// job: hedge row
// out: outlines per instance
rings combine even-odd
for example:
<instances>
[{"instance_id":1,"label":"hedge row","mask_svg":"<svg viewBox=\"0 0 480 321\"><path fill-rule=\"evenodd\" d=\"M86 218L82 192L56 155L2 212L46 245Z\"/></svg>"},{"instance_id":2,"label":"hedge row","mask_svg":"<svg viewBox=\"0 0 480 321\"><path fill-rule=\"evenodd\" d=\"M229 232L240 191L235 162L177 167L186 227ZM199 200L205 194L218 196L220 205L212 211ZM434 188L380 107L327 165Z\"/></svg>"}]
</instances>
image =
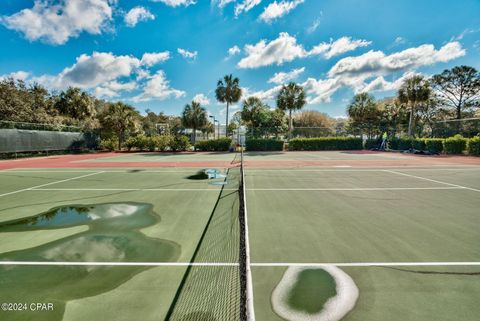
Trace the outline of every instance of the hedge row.
<instances>
[{"instance_id":1,"label":"hedge row","mask_svg":"<svg viewBox=\"0 0 480 321\"><path fill-rule=\"evenodd\" d=\"M480 136L478 136L473 138L472 138L468 141L467 146L467 150L470 155L473 155L480 156Z\"/></svg>"},{"instance_id":2,"label":"hedge row","mask_svg":"<svg viewBox=\"0 0 480 321\"><path fill-rule=\"evenodd\" d=\"M284 143L282 140L268 139L247 139L246 142L246 150L249 151L283 151L284 147Z\"/></svg>"},{"instance_id":3,"label":"hedge row","mask_svg":"<svg viewBox=\"0 0 480 321\"><path fill-rule=\"evenodd\" d=\"M289 141L289 150L294 151L311 151L334 150L359 150L363 149L363 142L361 138L345 137L324 137L320 138L296 138Z\"/></svg>"},{"instance_id":4,"label":"hedge row","mask_svg":"<svg viewBox=\"0 0 480 321\"><path fill-rule=\"evenodd\" d=\"M140 151L187 151L191 146L188 137L180 135L176 136L166 135L149 136L139 135L127 139L124 144L129 151L133 149ZM111 151L115 150L118 146L118 138L114 137L113 138L102 140L100 145L102 149L106 149Z\"/></svg>"},{"instance_id":5,"label":"hedge row","mask_svg":"<svg viewBox=\"0 0 480 321\"><path fill-rule=\"evenodd\" d=\"M476 137L469 140L459 135L457 135L452 137L444 139L440 138L414 138L408 137L394 138L389 140L389 148L395 150L407 150L412 149L426 151L433 153L462 154L466 149L470 155L480 155L476 152L480 139L480 137ZM365 145L368 150L371 143Z\"/></svg>"},{"instance_id":6,"label":"hedge row","mask_svg":"<svg viewBox=\"0 0 480 321\"><path fill-rule=\"evenodd\" d=\"M228 151L230 147L232 142L232 138L218 138L220 139L211 140L207 140L196 143L195 148L196 146L196 150L201 151Z\"/></svg>"}]
</instances>

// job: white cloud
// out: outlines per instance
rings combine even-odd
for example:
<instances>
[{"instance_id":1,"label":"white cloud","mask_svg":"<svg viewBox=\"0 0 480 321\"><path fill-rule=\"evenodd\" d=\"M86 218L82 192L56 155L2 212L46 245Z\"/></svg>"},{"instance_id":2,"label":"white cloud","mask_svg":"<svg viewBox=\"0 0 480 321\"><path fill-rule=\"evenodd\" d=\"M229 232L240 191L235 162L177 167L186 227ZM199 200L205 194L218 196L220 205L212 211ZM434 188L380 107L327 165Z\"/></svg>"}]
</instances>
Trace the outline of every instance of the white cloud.
<instances>
[{"instance_id":1,"label":"white cloud","mask_svg":"<svg viewBox=\"0 0 480 321\"><path fill-rule=\"evenodd\" d=\"M328 74L331 77L338 75L355 75L368 74L379 75L387 73L420 67L420 66L431 65L438 62L446 62L459 57L463 56L467 53L458 42L449 42L438 50L435 49L433 45L429 44L422 45L418 47L410 48L390 55L386 55L381 51L370 51L360 56L343 58L332 67Z\"/></svg>"},{"instance_id":2,"label":"white cloud","mask_svg":"<svg viewBox=\"0 0 480 321\"><path fill-rule=\"evenodd\" d=\"M271 77L268 81L269 83L282 84L295 79L301 74L305 71L305 67L301 67L303 68L293 69L292 71L288 72L283 72L275 73L273 77Z\"/></svg>"},{"instance_id":3,"label":"white cloud","mask_svg":"<svg viewBox=\"0 0 480 321\"><path fill-rule=\"evenodd\" d=\"M236 65L240 68L256 68L275 64L280 65L298 58L303 58L316 55L322 55L328 59L332 57L370 44L370 42L363 40L353 40L349 37L343 37L335 41L332 40L330 43L322 43L316 46L310 51L305 50L301 44L298 44L296 38L283 31L278 38L267 43L264 39L253 45L247 44L245 47L246 56Z\"/></svg>"},{"instance_id":4,"label":"white cloud","mask_svg":"<svg viewBox=\"0 0 480 321\"><path fill-rule=\"evenodd\" d=\"M196 95L195 95L192 100L193 101L197 102L202 105L209 105L210 103L210 102L209 98L205 95L201 93Z\"/></svg>"},{"instance_id":5,"label":"white cloud","mask_svg":"<svg viewBox=\"0 0 480 321\"><path fill-rule=\"evenodd\" d=\"M322 54L327 60L333 57L347 52L352 51L360 47L364 47L370 45L371 43L370 41L362 40L354 40L350 37L341 37L335 41L331 40L330 43L322 43L314 47L309 53L311 55L317 55Z\"/></svg>"},{"instance_id":6,"label":"white cloud","mask_svg":"<svg viewBox=\"0 0 480 321\"><path fill-rule=\"evenodd\" d=\"M172 7L183 6L187 6L191 5L196 4L196 1L194 0L150 0L153 2L159 2L163 3L168 6Z\"/></svg>"},{"instance_id":7,"label":"white cloud","mask_svg":"<svg viewBox=\"0 0 480 321\"><path fill-rule=\"evenodd\" d=\"M297 39L285 32L280 33L278 38L268 43L264 40L259 41L256 45L251 45L247 44L245 47L246 57L240 60L238 64L238 68L256 68L275 64L280 65L285 62L289 62L295 59L306 56L307 53L301 44L297 44Z\"/></svg>"},{"instance_id":8,"label":"white cloud","mask_svg":"<svg viewBox=\"0 0 480 321\"><path fill-rule=\"evenodd\" d=\"M236 4L235 9L235 15L237 16L241 14L243 12L247 12L251 10L252 8L261 3L262 0L244 0L243 2Z\"/></svg>"},{"instance_id":9,"label":"white cloud","mask_svg":"<svg viewBox=\"0 0 480 321\"><path fill-rule=\"evenodd\" d=\"M120 96L120 91L131 91L137 88L137 83L133 81L131 81L126 83L122 83L115 81L110 81L112 82L108 82L101 86L96 87L94 91L95 96L99 97L100 98L111 98Z\"/></svg>"},{"instance_id":10,"label":"white cloud","mask_svg":"<svg viewBox=\"0 0 480 321\"><path fill-rule=\"evenodd\" d=\"M125 15L124 20L127 26L132 27L134 27L137 23L141 21L154 20L155 16L147 9L143 7L139 6L133 8Z\"/></svg>"},{"instance_id":11,"label":"white cloud","mask_svg":"<svg viewBox=\"0 0 480 321\"><path fill-rule=\"evenodd\" d=\"M417 73L414 69L442 62L446 62L465 55L465 51L458 42L453 42L445 45L436 51L433 45L428 44L387 55L380 51L371 51L365 54L359 56L346 58L342 59L333 66L328 73L326 79L318 79L309 78L303 85L309 97L307 99L309 103L318 103L329 102L333 94L342 87L349 87L355 92L384 91L397 90L405 78ZM385 76L398 74L403 72L402 76L391 81L385 80Z\"/></svg>"},{"instance_id":12,"label":"white cloud","mask_svg":"<svg viewBox=\"0 0 480 321\"><path fill-rule=\"evenodd\" d=\"M141 64L140 60L132 56L122 55L124 56L116 56L111 53L94 52L92 55L83 54L77 58L76 63L70 67L66 68L57 76L53 85L55 87L75 86L82 88L91 88L102 84L109 81L114 80L120 77L129 77Z\"/></svg>"},{"instance_id":13,"label":"white cloud","mask_svg":"<svg viewBox=\"0 0 480 321\"><path fill-rule=\"evenodd\" d=\"M72 37L78 37L80 33L85 32L92 34L100 34L109 28L109 23L112 19L113 8L114 0L65 0L53 5L52 1L42 0L36 0L33 7L22 10L10 16L1 16L0 22L8 28L18 31L24 34L25 38L31 41L39 40L56 45L64 44Z\"/></svg>"},{"instance_id":14,"label":"white cloud","mask_svg":"<svg viewBox=\"0 0 480 321\"><path fill-rule=\"evenodd\" d=\"M300 0L286 1L284 0L280 2L275 1L267 6L264 11L260 16L260 20L269 23L287 14L296 7L304 2L304 0Z\"/></svg>"},{"instance_id":15,"label":"white cloud","mask_svg":"<svg viewBox=\"0 0 480 321\"><path fill-rule=\"evenodd\" d=\"M165 52L144 53L141 60L141 64L150 67L157 64L167 61L170 57L170 53L169 51L165 51Z\"/></svg>"},{"instance_id":16,"label":"white cloud","mask_svg":"<svg viewBox=\"0 0 480 321\"><path fill-rule=\"evenodd\" d=\"M0 76L0 80L9 79L19 80L22 81L26 81L29 76L30 76L30 73L25 71L18 71L3 75Z\"/></svg>"},{"instance_id":17,"label":"white cloud","mask_svg":"<svg viewBox=\"0 0 480 321\"><path fill-rule=\"evenodd\" d=\"M197 51L191 52L187 50L180 48L178 48L177 51L181 56L187 59L195 60L197 57L198 53Z\"/></svg>"},{"instance_id":18,"label":"white cloud","mask_svg":"<svg viewBox=\"0 0 480 321\"><path fill-rule=\"evenodd\" d=\"M321 22L320 18L316 18L312 23L306 30L308 34L315 32L318 28L320 26ZM321 11L321 15L323 14Z\"/></svg>"},{"instance_id":19,"label":"white cloud","mask_svg":"<svg viewBox=\"0 0 480 321\"><path fill-rule=\"evenodd\" d=\"M229 56L233 56L238 54L242 51L241 50L237 45L234 46L228 49L228 54Z\"/></svg>"},{"instance_id":20,"label":"white cloud","mask_svg":"<svg viewBox=\"0 0 480 321\"><path fill-rule=\"evenodd\" d=\"M150 77L143 88L143 92L140 94L132 98L132 101L137 102L155 100L164 100L170 98L179 98L185 96L186 92L172 88L171 89L169 82L166 78L165 74L162 70L158 70L156 74Z\"/></svg>"},{"instance_id":21,"label":"white cloud","mask_svg":"<svg viewBox=\"0 0 480 321\"><path fill-rule=\"evenodd\" d=\"M213 5L215 5L221 9L223 9L227 4L237 1L235 0L213 0L211 1Z\"/></svg>"}]
</instances>

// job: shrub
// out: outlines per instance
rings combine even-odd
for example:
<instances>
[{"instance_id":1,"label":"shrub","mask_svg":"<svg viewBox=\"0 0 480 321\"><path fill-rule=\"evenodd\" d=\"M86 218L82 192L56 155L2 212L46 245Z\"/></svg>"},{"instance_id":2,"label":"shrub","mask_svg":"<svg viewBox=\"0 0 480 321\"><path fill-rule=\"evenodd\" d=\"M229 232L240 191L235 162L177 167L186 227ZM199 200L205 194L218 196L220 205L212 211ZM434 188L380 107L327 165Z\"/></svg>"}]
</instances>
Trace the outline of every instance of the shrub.
<instances>
[{"instance_id":1,"label":"shrub","mask_svg":"<svg viewBox=\"0 0 480 321\"><path fill-rule=\"evenodd\" d=\"M130 151L134 148L135 148L137 144L137 140L136 137L129 137L125 142L124 144L126 148Z\"/></svg>"},{"instance_id":2,"label":"shrub","mask_svg":"<svg viewBox=\"0 0 480 321\"><path fill-rule=\"evenodd\" d=\"M430 152L431 153L442 153L443 151L443 139L439 138L428 138L426 139L425 140L426 150Z\"/></svg>"},{"instance_id":3,"label":"shrub","mask_svg":"<svg viewBox=\"0 0 480 321\"><path fill-rule=\"evenodd\" d=\"M190 142L188 137L181 135L176 135L172 140L170 147L172 151L185 151L189 149L191 147Z\"/></svg>"},{"instance_id":4,"label":"shrub","mask_svg":"<svg viewBox=\"0 0 480 321\"><path fill-rule=\"evenodd\" d=\"M422 151L426 150L426 144L425 139L419 138L414 138L416 139L412 139L412 147L413 149Z\"/></svg>"},{"instance_id":5,"label":"shrub","mask_svg":"<svg viewBox=\"0 0 480 321\"><path fill-rule=\"evenodd\" d=\"M101 140L100 145L101 149L107 150L110 151L114 151L116 148L118 144L118 138L114 137L110 138Z\"/></svg>"},{"instance_id":6,"label":"shrub","mask_svg":"<svg viewBox=\"0 0 480 321\"><path fill-rule=\"evenodd\" d=\"M455 135L455 136L447 138L444 141L444 151L448 154L462 154L465 149L466 149L467 141L463 136L459 135Z\"/></svg>"},{"instance_id":7,"label":"shrub","mask_svg":"<svg viewBox=\"0 0 480 321\"><path fill-rule=\"evenodd\" d=\"M380 148L381 142L382 142L380 138L379 140L378 138L376 139L367 139L365 142L365 149L371 150L370 149Z\"/></svg>"},{"instance_id":8,"label":"shrub","mask_svg":"<svg viewBox=\"0 0 480 321\"><path fill-rule=\"evenodd\" d=\"M412 148L413 148L413 144L414 138L410 137L401 137L397 139L398 143L397 144L397 149L400 150L408 150Z\"/></svg>"},{"instance_id":9,"label":"shrub","mask_svg":"<svg viewBox=\"0 0 480 321\"><path fill-rule=\"evenodd\" d=\"M247 139L246 142L246 150L249 151L283 151L284 143L282 140L268 139Z\"/></svg>"},{"instance_id":10,"label":"shrub","mask_svg":"<svg viewBox=\"0 0 480 321\"><path fill-rule=\"evenodd\" d=\"M165 151L169 149L174 139L171 135L163 135L159 136L156 136L156 146L159 151Z\"/></svg>"},{"instance_id":11,"label":"shrub","mask_svg":"<svg viewBox=\"0 0 480 321\"><path fill-rule=\"evenodd\" d=\"M299 138L290 140L289 145L289 150L308 150L312 151L329 150L359 150L363 149L363 142L361 138L347 137L323 137L321 138Z\"/></svg>"},{"instance_id":12,"label":"shrub","mask_svg":"<svg viewBox=\"0 0 480 321\"><path fill-rule=\"evenodd\" d=\"M149 136L151 137L146 137L144 138L145 146L146 149L151 152L155 151L156 146L158 145L157 140L158 140L158 136Z\"/></svg>"},{"instance_id":13,"label":"shrub","mask_svg":"<svg viewBox=\"0 0 480 321\"><path fill-rule=\"evenodd\" d=\"M469 154L471 155L480 156L480 136L476 136L476 137L470 139L467 144L467 149Z\"/></svg>"},{"instance_id":14,"label":"shrub","mask_svg":"<svg viewBox=\"0 0 480 321\"><path fill-rule=\"evenodd\" d=\"M199 151L228 151L230 147L232 142L232 138L220 138L218 139L202 141L196 143L196 149Z\"/></svg>"}]
</instances>

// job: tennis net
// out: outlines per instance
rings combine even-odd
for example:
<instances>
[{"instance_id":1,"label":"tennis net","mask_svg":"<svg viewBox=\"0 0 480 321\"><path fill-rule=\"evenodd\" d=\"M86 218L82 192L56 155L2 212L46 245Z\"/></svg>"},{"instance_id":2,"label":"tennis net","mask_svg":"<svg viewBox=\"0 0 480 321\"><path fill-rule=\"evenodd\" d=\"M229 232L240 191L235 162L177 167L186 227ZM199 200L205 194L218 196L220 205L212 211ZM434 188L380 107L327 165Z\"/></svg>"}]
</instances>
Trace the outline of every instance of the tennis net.
<instances>
[{"instance_id":1,"label":"tennis net","mask_svg":"<svg viewBox=\"0 0 480 321\"><path fill-rule=\"evenodd\" d=\"M240 321L253 320L248 317L249 292L252 288L249 284L248 241L245 236L246 223L245 218L245 200L243 164L243 154L239 153L235 157L235 165L227 170L226 177L213 210L207 222L190 262L191 264L187 268L165 319L169 321ZM220 263L217 265L196 265L192 263Z\"/></svg>"}]
</instances>

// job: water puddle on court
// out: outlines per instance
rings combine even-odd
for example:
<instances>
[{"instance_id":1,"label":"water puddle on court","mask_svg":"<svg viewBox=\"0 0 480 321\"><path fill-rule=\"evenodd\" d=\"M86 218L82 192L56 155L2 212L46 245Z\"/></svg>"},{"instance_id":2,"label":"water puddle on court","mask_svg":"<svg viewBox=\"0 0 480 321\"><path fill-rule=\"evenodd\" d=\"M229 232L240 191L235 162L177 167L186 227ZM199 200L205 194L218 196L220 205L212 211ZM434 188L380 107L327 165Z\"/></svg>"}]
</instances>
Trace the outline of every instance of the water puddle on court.
<instances>
[{"instance_id":1,"label":"water puddle on court","mask_svg":"<svg viewBox=\"0 0 480 321\"><path fill-rule=\"evenodd\" d=\"M226 179L226 175L221 173L221 171L217 169L206 169L199 171L195 174L188 176L187 179L194 180L209 180L208 184L210 185L214 185L218 186L227 185L228 183ZM221 181L217 180L221 178Z\"/></svg>"},{"instance_id":2,"label":"water puddle on court","mask_svg":"<svg viewBox=\"0 0 480 321\"><path fill-rule=\"evenodd\" d=\"M0 224L0 233L8 233L47 230L41 233L61 233L62 229L83 225L88 227L87 231L62 238L40 246L0 254L0 261L46 261L69 262L167 262L176 261L180 254L180 246L174 242L166 240L148 237L138 230L159 223L160 219L153 211L153 205L144 203L107 203L109 204L77 205L59 207L33 217L7 222ZM67 301L93 296L112 290L149 267L129 266L70 266L66 265L50 266L37 266L5 265L0 267L0 297L3 302L54 302L54 310L43 312L21 311L1 312L1 320L61 320Z\"/></svg>"},{"instance_id":3,"label":"water puddle on court","mask_svg":"<svg viewBox=\"0 0 480 321\"><path fill-rule=\"evenodd\" d=\"M282 278L272 293L272 305L275 312L284 319L290 321L302 321L306 320L319 321L340 321L348 312L352 310L358 297L358 290L353 280L347 274L337 267L333 266L323 266L321 267L289 267L285 272Z\"/></svg>"}]
</instances>

